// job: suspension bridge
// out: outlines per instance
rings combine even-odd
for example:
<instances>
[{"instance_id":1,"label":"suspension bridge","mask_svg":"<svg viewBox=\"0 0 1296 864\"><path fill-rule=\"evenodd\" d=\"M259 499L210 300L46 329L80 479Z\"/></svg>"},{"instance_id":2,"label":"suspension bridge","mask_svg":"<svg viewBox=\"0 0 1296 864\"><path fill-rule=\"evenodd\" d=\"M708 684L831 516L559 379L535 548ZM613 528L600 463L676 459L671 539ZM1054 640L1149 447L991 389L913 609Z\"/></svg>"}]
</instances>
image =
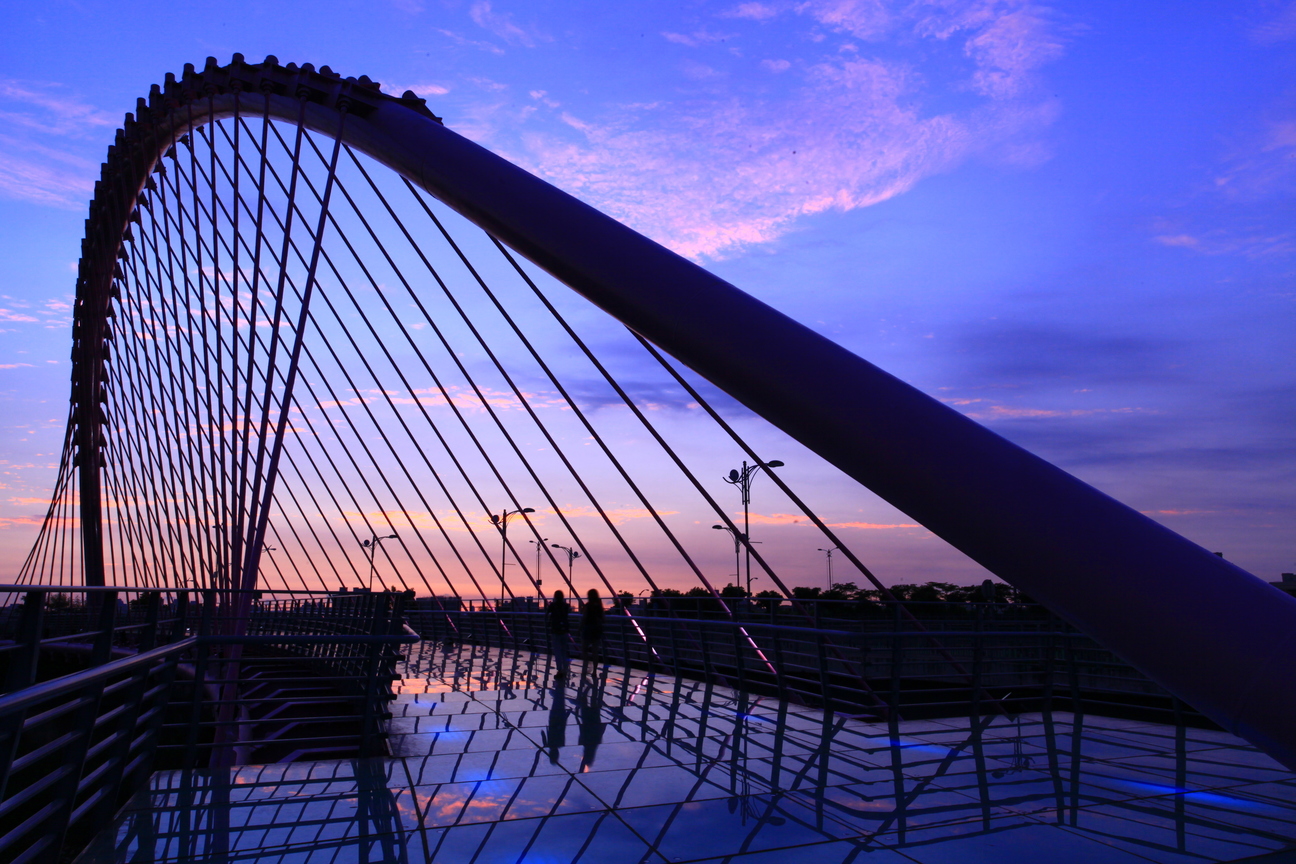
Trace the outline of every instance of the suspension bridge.
<instances>
[{"instance_id":1,"label":"suspension bridge","mask_svg":"<svg viewBox=\"0 0 1296 864\"><path fill-rule=\"evenodd\" d=\"M610 652L623 668L814 705L826 713L895 724L927 701L901 698L905 643L938 664L946 698L1008 716L1013 686L1033 711L1051 704L1055 671L1081 699L1080 668L1047 660L1078 638L1172 710L1241 737L1282 765L1296 769L1296 600L1016 446L686 260L448 129L413 92L393 97L367 78L238 56L166 78L124 118L94 191L77 280L68 425L52 499L37 541L12 582L6 686L0 709L11 774L46 796L0 785L0 847L11 860L38 860L71 824L99 828L147 779L154 758L183 771L289 759L388 755L389 704L400 695L404 646L422 637L516 654L548 650L533 598L596 584L612 599L692 582L709 592L705 627L644 600L619 602ZM744 435L735 402L1047 607L1030 627L1039 662L990 681L983 652L990 617L953 625L884 601L886 658L797 599L760 608L730 598L701 565L699 525L727 530L737 558L789 599L789 583L718 494L709 454L723 451L783 498L861 578L889 597L866 563ZM51 745L31 737L41 711L79 720L63 731L77 765L50 769ZM84 655L83 670L55 677L41 659ZM365 799L390 822L397 811Z\"/></svg>"}]
</instances>

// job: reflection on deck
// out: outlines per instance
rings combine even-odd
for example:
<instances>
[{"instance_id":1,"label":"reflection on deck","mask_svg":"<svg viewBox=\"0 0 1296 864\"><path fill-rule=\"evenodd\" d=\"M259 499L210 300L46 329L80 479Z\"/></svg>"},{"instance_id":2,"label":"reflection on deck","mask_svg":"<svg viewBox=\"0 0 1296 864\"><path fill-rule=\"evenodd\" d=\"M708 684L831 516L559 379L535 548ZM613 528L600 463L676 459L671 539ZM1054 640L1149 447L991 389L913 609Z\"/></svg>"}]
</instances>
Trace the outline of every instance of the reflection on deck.
<instances>
[{"instance_id":1,"label":"reflection on deck","mask_svg":"<svg viewBox=\"0 0 1296 864\"><path fill-rule=\"evenodd\" d=\"M583 671L575 662L570 680L555 685L548 656L426 643L411 652L393 709L391 759L243 767L227 772L160 772L113 832L86 854L113 861L506 862L860 862L1033 861L1045 856L1055 862L1227 861L1289 847L1296 838L1296 777L1241 740L1220 732L1060 713L873 724L701 683L612 667Z\"/></svg>"}]
</instances>

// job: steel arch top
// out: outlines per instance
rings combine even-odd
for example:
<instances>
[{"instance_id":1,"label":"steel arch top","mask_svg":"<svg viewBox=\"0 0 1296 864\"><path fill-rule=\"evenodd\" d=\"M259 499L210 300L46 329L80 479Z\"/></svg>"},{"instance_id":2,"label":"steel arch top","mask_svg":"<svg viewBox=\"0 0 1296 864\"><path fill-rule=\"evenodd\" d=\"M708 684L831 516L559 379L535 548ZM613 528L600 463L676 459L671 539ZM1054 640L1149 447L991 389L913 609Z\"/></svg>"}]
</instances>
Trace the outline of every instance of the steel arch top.
<instances>
[{"instance_id":1,"label":"steel arch top","mask_svg":"<svg viewBox=\"0 0 1296 864\"><path fill-rule=\"evenodd\" d=\"M82 252L74 320L72 429L79 467L86 582L102 582L99 475L103 457L104 373L117 257L154 164L193 126L238 114L287 120L336 138L390 167L538 265L993 572L1020 587L1227 728L1253 741L1287 764L1296 766L1296 668L1287 659L1296 648L1296 600L995 434L657 244L445 128L413 93L393 99L366 79L344 79L325 67L246 63L237 55L227 67L210 58L201 73L190 66L152 91L120 130L96 187Z\"/></svg>"}]
</instances>

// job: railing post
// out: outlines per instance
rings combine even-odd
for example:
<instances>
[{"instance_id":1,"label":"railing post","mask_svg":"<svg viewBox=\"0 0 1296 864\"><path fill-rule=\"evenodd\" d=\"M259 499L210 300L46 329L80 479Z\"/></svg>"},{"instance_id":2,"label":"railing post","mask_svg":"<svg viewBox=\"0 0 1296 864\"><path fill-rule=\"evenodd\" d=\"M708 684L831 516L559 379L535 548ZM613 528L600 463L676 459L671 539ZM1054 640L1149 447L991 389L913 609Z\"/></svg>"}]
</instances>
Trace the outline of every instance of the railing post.
<instances>
[{"instance_id":1,"label":"railing post","mask_svg":"<svg viewBox=\"0 0 1296 864\"><path fill-rule=\"evenodd\" d=\"M826 640L824 634L820 632L815 634L818 665L821 690L821 697L823 704L824 727L825 733L831 724L831 716L834 712L834 705L830 673L828 667L828 661L826 647Z\"/></svg>"},{"instance_id":2,"label":"railing post","mask_svg":"<svg viewBox=\"0 0 1296 864\"><path fill-rule=\"evenodd\" d=\"M891 604L893 613L893 633L891 653L891 687L890 714L891 718L897 718L899 714L903 655L903 639L900 600L892 600Z\"/></svg>"},{"instance_id":3,"label":"railing post","mask_svg":"<svg viewBox=\"0 0 1296 864\"><path fill-rule=\"evenodd\" d=\"M382 655L386 644L376 640L369 644L362 684L363 701L361 736L359 751L362 757L377 755L381 718L376 703L378 699L378 679L382 669ZM389 595L392 607L386 608L376 600L378 595L370 595L374 597L368 634L374 637L387 635L392 627L387 614L393 614L397 604L396 597Z\"/></svg>"},{"instance_id":4,"label":"railing post","mask_svg":"<svg viewBox=\"0 0 1296 864\"><path fill-rule=\"evenodd\" d=\"M735 660L735 667L738 685L740 690L745 691L746 687L745 664L745 660L743 651L742 628L739 626L733 626L732 630L734 646Z\"/></svg>"},{"instance_id":5,"label":"railing post","mask_svg":"<svg viewBox=\"0 0 1296 864\"><path fill-rule=\"evenodd\" d=\"M13 652L4 684L4 692L9 693L33 685L37 680L41 638L44 626L45 592L29 591L25 596L16 640L19 646ZM0 800L4 800L11 766L16 756L26 715L25 711L16 713L0 721Z\"/></svg>"},{"instance_id":6,"label":"railing post","mask_svg":"<svg viewBox=\"0 0 1296 864\"><path fill-rule=\"evenodd\" d=\"M1056 733L1053 712L1056 641L1055 637L1056 619L1049 613L1044 647L1045 659L1043 670L1044 679L1042 690L1042 720L1044 725L1049 771L1053 783L1056 812L1056 821L1060 824L1064 817L1065 804L1056 741Z\"/></svg>"},{"instance_id":7,"label":"railing post","mask_svg":"<svg viewBox=\"0 0 1296 864\"><path fill-rule=\"evenodd\" d=\"M116 724L117 742L108 749L105 759L108 766L101 783L106 792L99 802L87 816L96 833L100 826L111 820L120 802L120 792L132 745L136 737L136 727L143 708L143 700L148 688L148 681L152 670L145 668L136 673L130 686L126 688L122 709ZM160 599L160 592L152 591L145 594L146 614L146 625L141 634L139 652L151 651L156 645Z\"/></svg>"},{"instance_id":8,"label":"railing post","mask_svg":"<svg viewBox=\"0 0 1296 864\"><path fill-rule=\"evenodd\" d=\"M171 633L169 641L173 642L182 640L187 634L187 617L189 602L189 595L187 591L181 591L177 594Z\"/></svg>"},{"instance_id":9,"label":"railing post","mask_svg":"<svg viewBox=\"0 0 1296 864\"><path fill-rule=\"evenodd\" d=\"M197 768L203 705L205 701L206 677L211 646L201 640L212 635L216 598L216 591L209 589L202 592L202 596L198 633L200 640L197 645L194 669L192 706L182 763L184 770L188 771Z\"/></svg>"},{"instance_id":10,"label":"railing post","mask_svg":"<svg viewBox=\"0 0 1296 864\"><path fill-rule=\"evenodd\" d=\"M622 659L622 664L627 671L632 667L629 651L627 628L628 615L618 616L618 624L621 635Z\"/></svg>"},{"instance_id":11,"label":"railing post","mask_svg":"<svg viewBox=\"0 0 1296 864\"><path fill-rule=\"evenodd\" d=\"M146 615L145 626L141 632L140 641L138 650L142 653L156 647L158 634L160 610L160 593L156 591L149 591L144 596Z\"/></svg>"},{"instance_id":12,"label":"railing post","mask_svg":"<svg viewBox=\"0 0 1296 864\"><path fill-rule=\"evenodd\" d=\"M981 703L984 660L984 639L983 632L984 604L978 604L975 611L973 659L973 691L969 704L969 717L979 796L982 812L982 824L984 830L989 830L991 822L990 795L984 746Z\"/></svg>"},{"instance_id":13,"label":"railing post","mask_svg":"<svg viewBox=\"0 0 1296 864\"><path fill-rule=\"evenodd\" d=\"M74 728L77 733L65 751L65 765L71 769L57 786L56 797L58 808L51 817L47 830L52 838L50 860L58 860L77 806L78 788L84 772L105 685L101 682L85 686L86 702L74 714ZM90 669L110 661L117 606L117 591L109 591L102 593L87 593L87 606L93 605L88 601L93 597L98 608L96 634L90 658Z\"/></svg>"}]
</instances>

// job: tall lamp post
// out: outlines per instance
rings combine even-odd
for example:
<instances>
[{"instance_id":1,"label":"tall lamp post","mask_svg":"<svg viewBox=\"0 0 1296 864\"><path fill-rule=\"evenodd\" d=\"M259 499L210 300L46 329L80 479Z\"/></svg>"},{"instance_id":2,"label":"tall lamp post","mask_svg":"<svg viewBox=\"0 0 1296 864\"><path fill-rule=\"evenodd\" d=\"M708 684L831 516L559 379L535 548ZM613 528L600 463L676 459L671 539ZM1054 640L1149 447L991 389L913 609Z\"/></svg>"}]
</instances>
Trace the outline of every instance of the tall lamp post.
<instances>
[{"instance_id":1,"label":"tall lamp post","mask_svg":"<svg viewBox=\"0 0 1296 864\"><path fill-rule=\"evenodd\" d=\"M826 553L828 586L828 590L831 590L833 586L833 553L840 547L833 547L829 549L821 549L816 550Z\"/></svg>"},{"instance_id":2,"label":"tall lamp post","mask_svg":"<svg viewBox=\"0 0 1296 864\"><path fill-rule=\"evenodd\" d=\"M535 512L533 508L521 508L513 511L504 510L501 514L490 514L491 522L500 530L502 546L501 553L501 565L500 569L501 589L500 602L504 601L506 592L505 579L505 568L507 564L507 524L511 517Z\"/></svg>"},{"instance_id":3,"label":"tall lamp post","mask_svg":"<svg viewBox=\"0 0 1296 864\"><path fill-rule=\"evenodd\" d=\"M741 469L732 469L727 476L723 478L725 482L738 488L741 496L744 522L743 526L742 539L750 541L749 508L751 483L758 469L762 467L773 468L782 467L785 463L778 460L773 460L763 463L758 462L750 465L744 460ZM750 549L748 544L745 557L746 585L748 596L751 592L751 560ZM735 537L736 542L740 539Z\"/></svg>"},{"instance_id":4,"label":"tall lamp post","mask_svg":"<svg viewBox=\"0 0 1296 864\"><path fill-rule=\"evenodd\" d=\"M541 555L544 545L550 538L541 538L538 540L532 539L527 542L535 544L536 554L535 587L542 600L543 598L542 582L541 573L541 566L542 560Z\"/></svg>"},{"instance_id":5,"label":"tall lamp post","mask_svg":"<svg viewBox=\"0 0 1296 864\"><path fill-rule=\"evenodd\" d=\"M381 542L387 539L396 539L398 535L392 534L383 536L373 535L371 539L362 541L361 545L367 551L370 562L370 572L368 589L372 593L375 570L375 561L376 553Z\"/></svg>"},{"instance_id":6,"label":"tall lamp post","mask_svg":"<svg viewBox=\"0 0 1296 864\"><path fill-rule=\"evenodd\" d=\"M575 592L574 584L572 580L573 564L576 559L581 557L581 553L573 548L554 543L551 547L562 550L566 553L568 562L568 574L567 581L573 592Z\"/></svg>"}]
</instances>

